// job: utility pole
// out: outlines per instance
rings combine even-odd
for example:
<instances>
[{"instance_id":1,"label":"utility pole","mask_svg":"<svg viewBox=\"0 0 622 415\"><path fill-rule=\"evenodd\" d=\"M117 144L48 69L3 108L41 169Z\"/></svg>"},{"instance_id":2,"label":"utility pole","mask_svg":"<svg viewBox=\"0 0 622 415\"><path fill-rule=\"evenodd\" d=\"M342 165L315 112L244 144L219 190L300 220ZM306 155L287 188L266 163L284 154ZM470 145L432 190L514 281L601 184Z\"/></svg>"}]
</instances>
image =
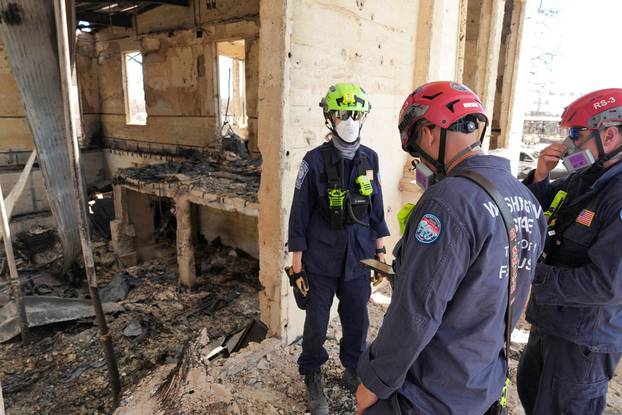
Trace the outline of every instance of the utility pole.
<instances>
[{"instance_id":1,"label":"utility pole","mask_svg":"<svg viewBox=\"0 0 622 415\"><path fill-rule=\"evenodd\" d=\"M100 339L105 354L110 382L112 389L114 405L116 407L119 401L121 392L121 384L115 355L110 332L109 332L99 295L92 250L92 246L87 214L86 197L80 163L80 150L70 110L71 97L69 92L71 83L71 66L70 53L72 49L69 44L68 34L70 30L67 23L67 3L73 6L73 1L61 0L54 0L54 6L59 59L59 65L65 121L65 128L69 157L71 165L70 169L75 192L75 202L79 215L78 220L79 232L88 286L93 305L100 334Z\"/></svg>"}]
</instances>

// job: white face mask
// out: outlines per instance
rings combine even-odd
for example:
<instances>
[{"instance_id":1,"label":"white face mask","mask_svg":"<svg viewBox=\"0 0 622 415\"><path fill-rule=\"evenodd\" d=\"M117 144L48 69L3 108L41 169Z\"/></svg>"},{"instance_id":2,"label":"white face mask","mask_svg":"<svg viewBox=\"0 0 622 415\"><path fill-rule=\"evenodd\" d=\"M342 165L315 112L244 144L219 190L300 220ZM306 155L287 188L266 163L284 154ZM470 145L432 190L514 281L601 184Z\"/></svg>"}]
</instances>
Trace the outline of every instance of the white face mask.
<instances>
[{"instance_id":1,"label":"white face mask","mask_svg":"<svg viewBox=\"0 0 622 415\"><path fill-rule=\"evenodd\" d=\"M348 143L353 143L358 139L360 130L360 121L356 121L351 118L347 118L349 119L341 121L338 125L337 124L335 129L340 138L344 141Z\"/></svg>"}]
</instances>

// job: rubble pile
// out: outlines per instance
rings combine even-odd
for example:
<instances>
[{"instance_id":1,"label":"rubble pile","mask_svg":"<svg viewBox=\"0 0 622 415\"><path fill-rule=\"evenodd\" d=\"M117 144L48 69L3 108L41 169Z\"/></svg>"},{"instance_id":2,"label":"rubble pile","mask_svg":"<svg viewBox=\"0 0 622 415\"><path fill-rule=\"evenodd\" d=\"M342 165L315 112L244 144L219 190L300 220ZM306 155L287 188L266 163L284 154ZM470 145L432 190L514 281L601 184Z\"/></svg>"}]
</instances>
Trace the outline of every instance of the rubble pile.
<instances>
[{"instance_id":1,"label":"rubble pile","mask_svg":"<svg viewBox=\"0 0 622 415\"><path fill-rule=\"evenodd\" d=\"M307 410L305 385L298 371L297 360L301 350L300 340L289 346L274 338L262 340L266 329L258 336L249 334L261 324L255 323L259 315L258 292L261 288L258 278L258 262L244 253L221 244L218 240L197 244L198 288L191 293L178 290L174 248L161 248L160 260L122 269L107 240L100 240L93 243L102 302L116 306L108 317L125 393L120 406L114 413L118 415L133 414L305 414ZM74 320L33 328L34 343L24 349L17 337L0 345L0 377L8 414L101 414L113 412L107 373L97 330L92 317L80 317ZM83 283L73 286L43 271L47 260L55 261L58 246L54 242L45 249L43 244L32 244L32 252L23 251L18 263L27 281L26 295L40 297L88 300L88 291ZM352 414L355 407L355 397L341 381L343 370L338 359L341 330L338 318L330 323L326 345L330 358L323 370L331 414ZM386 286L373 295L369 305L370 323L368 341L372 341L377 334L390 299L390 288ZM522 319L513 336L511 359L511 374L515 379L517 363L528 336L529 325ZM607 415L622 413L622 366L609 389ZM511 415L522 415L513 378L509 399ZM32 231L35 240L54 241L53 235L42 229Z\"/></svg>"},{"instance_id":2,"label":"rubble pile","mask_svg":"<svg viewBox=\"0 0 622 415\"><path fill-rule=\"evenodd\" d=\"M236 414L270 415L307 414L306 390L296 362L301 351L300 341L288 346L277 339L268 339L259 344L252 344L229 358L210 362L201 362L200 357L204 352L204 348L198 347L200 335L193 342L193 370L187 371L182 387L173 395L168 394L165 401L158 391L174 367L162 367L143 380L139 385L128 392L115 415L127 415L138 412L162 415L169 414L208 414L213 415ZM326 391L329 401L331 414L353 414L355 407L354 396L341 381L343 370L338 359L341 328L337 318L330 323L325 346L331 358L323 368ZM376 335L387 305L370 302L370 321L369 340L373 339Z\"/></svg>"},{"instance_id":3,"label":"rubble pile","mask_svg":"<svg viewBox=\"0 0 622 415\"><path fill-rule=\"evenodd\" d=\"M186 372L180 387L173 394L163 395L160 386L166 383L166 379L176 365L161 368L148 376L134 388L126 393L125 398L115 415L128 415L138 413L146 413L158 415L179 414L198 414L223 415L227 414L272 415L307 414L306 391L302 377L298 374L297 359L301 351L300 341L288 346L275 339L268 339L259 344L253 344L227 359L201 363L200 358L205 348L200 345L200 335L194 338L192 351L194 362ZM331 414L345 415L355 413L355 397L341 381L343 370L339 362L339 340L343 334L337 317L330 322L325 346L331 359L323 366L324 381ZM516 367L528 336L529 324L522 320L513 338L510 365L512 380L509 397L510 415L524 415L516 390ZM375 338L382 321L390 296L390 289L386 287L373 295L369 305L370 324L368 342ZM606 415L622 414L622 368L618 368L618 374L610 386Z\"/></svg>"},{"instance_id":4,"label":"rubble pile","mask_svg":"<svg viewBox=\"0 0 622 415\"><path fill-rule=\"evenodd\" d=\"M196 255L200 270L197 290L182 293L177 286L177 272L174 253L169 257L125 269L120 268L107 241L94 242L94 251L102 301L117 305L120 309L107 316L123 385L126 389L160 366L175 365L182 358L184 346L200 332L211 339L226 338L247 326L258 317L258 261L243 253L222 245L217 241L201 246ZM109 413L113 411L105 363L94 318L81 318L76 320L30 329L35 341L25 349L17 337L0 345L0 382L3 388L6 408L9 414L40 414ZM27 291L67 298L89 298L85 283L71 287L45 273L31 279L31 285Z\"/></svg>"}]
</instances>

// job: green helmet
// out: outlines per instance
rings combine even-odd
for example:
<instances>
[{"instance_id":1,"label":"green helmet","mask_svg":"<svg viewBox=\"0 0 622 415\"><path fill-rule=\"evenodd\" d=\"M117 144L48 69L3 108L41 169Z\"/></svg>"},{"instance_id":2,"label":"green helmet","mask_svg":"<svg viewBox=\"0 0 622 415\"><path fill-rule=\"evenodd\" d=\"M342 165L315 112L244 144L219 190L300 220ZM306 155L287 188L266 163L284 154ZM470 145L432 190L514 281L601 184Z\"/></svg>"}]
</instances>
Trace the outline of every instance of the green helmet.
<instances>
[{"instance_id":1,"label":"green helmet","mask_svg":"<svg viewBox=\"0 0 622 415\"><path fill-rule=\"evenodd\" d=\"M325 114L329 113L331 111L345 110L362 112L366 113L370 111L371 107L364 90L359 85L351 83L338 83L330 87L325 97L321 100L320 105L322 107Z\"/></svg>"}]
</instances>

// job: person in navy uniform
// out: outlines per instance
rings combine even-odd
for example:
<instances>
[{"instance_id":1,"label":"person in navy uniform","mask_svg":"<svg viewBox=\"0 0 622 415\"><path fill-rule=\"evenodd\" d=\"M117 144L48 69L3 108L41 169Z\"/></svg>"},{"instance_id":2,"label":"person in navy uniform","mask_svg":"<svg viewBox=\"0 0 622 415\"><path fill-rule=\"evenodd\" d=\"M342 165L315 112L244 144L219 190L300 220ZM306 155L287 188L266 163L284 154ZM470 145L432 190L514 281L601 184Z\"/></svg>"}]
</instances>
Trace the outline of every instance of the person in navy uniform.
<instances>
[{"instance_id":1,"label":"person in navy uniform","mask_svg":"<svg viewBox=\"0 0 622 415\"><path fill-rule=\"evenodd\" d=\"M308 152L304 157L299 170L289 220L288 250L293 253L292 266L295 277L304 278L308 285L308 295L303 299L294 288L299 306L306 311L301 355L298 360L300 374L305 376L310 412L314 414L328 414L328 405L322 382L321 367L329 358L324 347L331 305L335 296L339 299L338 312L344 334L340 342L340 360L344 368L343 381L354 392L358 383L356 368L359 357L365 348L368 326L367 304L371 293L370 272L359 263L360 259L377 258L383 261L385 251L383 240L389 233L385 220L377 154L371 149L361 144L360 132L370 107L366 92L356 84L344 83L331 86L321 103L326 125L329 129L328 142Z\"/></svg>"},{"instance_id":2,"label":"person in navy uniform","mask_svg":"<svg viewBox=\"0 0 622 415\"><path fill-rule=\"evenodd\" d=\"M402 238L394 249L396 277L391 302L377 337L360 358L358 373L362 382L357 391L357 414L483 415L499 400L505 383L507 367L504 347L509 286L508 235L498 207L481 186L456 174L467 172L479 173L491 182L504 199L514 222L518 247L518 273L512 287L513 309L511 325L515 324L526 301L536 262L543 248L545 225L541 206L529 190L511 175L509 160L481 154L480 146L488 120L479 98L464 85L451 82L432 82L419 87L406 100L400 113L399 129L404 150L421 161L416 166L417 183L427 188L409 218ZM477 137L481 125L484 131Z\"/></svg>"},{"instance_id":3,"label":"person in navy uniform","mask_svg":"<svg viewBox=\"0 0 622 415\"><path fill-rule=\"evenodd\" d=\"M541 151L536 168L524 181L547 210L548 234L543 257L537 268L526 316L532 327L528 343L521 357L518 372L518 388L519 396L527 414L567 414L586 415L601 414L605 409L608 384L614 373L622 352L622 164L622 89L612 88L592 92L574 101L563 112L560 123L568 137L564 144L552 144ZM566 178L550 183L548 176L561 159L572 174Z\"/></svg>"}]
</instances>

